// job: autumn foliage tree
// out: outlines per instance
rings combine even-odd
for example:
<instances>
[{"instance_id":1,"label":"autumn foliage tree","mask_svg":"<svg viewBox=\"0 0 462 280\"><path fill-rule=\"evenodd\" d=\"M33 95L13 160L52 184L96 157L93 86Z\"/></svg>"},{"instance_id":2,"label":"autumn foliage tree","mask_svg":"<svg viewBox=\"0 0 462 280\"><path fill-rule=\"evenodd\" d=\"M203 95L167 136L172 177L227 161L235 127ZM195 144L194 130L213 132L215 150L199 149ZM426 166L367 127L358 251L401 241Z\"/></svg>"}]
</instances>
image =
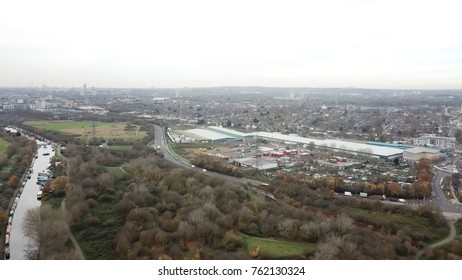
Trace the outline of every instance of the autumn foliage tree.
<instances>
[{"instance_id":1,"label":"autumn foliage tree","mask_svg":"<svg viewBox=\"0 0 462 280\"><path fill-rule=\"evenodd\" d=\"M409 194L413 197L420 199L425 197L429 197L430 191L428 185L428 184L420 182L421 181L414 181L409 188Z\"/></svg>"},{"instance_id":2,"label":"autumn foliage tree","mask_svg":"<svg viewBox=\"0 0 462 280\"><path fill-rule=\"evenodd\" d=\"M16 176L12 176L8 179L7 186L14 186L18 185L19 181L19 178Z\"/></svg>"},{"instance_id":3,"label":"autumn foliage tree","mask_svg":"<svg viewBox=\"0 0 462 280\"><path fill-rule=\"evenodd\" d=\"M403 192L403 190L401 186L397 183L396 182L392 182L387 185L388 196L389 195L393 197L397 197L402 196Z\"/></svg>"},{"instance_id":4,"label":"autumn foliage tree","mask_svg":"<svg viewBox=\"0 0 462 280\"><path fill-rule=\"evenodd\" d=\"M67 176L59 176L53 180L50 185L50 189L49 191L56 195L61 195L65 194L66 190L66 186L69 182L69 180Z\"/></svg>"}]
</instances>

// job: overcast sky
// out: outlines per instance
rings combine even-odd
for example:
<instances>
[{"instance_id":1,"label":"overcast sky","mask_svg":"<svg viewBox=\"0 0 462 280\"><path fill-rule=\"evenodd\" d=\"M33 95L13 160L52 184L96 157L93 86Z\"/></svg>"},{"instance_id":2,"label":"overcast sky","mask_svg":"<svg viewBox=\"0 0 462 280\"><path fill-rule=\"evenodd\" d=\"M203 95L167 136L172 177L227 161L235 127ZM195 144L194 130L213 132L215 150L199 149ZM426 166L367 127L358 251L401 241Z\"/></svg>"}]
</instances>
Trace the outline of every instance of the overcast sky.
<instances>
[{"instance_id":1,"label":"overcast sky","mask_svg":"<svg viewBox=\"0 0 462 280\"><path fill-rule=\"evenodd\" d=\"M462 1L436 0L334 0L304 1L202 0L128 1L0 0L0 86L61 86L80 87L85 83L90 87L190 87L213 86L346 87L375 88L460 89L462 84Z\"/></svg>"}]
</instances>

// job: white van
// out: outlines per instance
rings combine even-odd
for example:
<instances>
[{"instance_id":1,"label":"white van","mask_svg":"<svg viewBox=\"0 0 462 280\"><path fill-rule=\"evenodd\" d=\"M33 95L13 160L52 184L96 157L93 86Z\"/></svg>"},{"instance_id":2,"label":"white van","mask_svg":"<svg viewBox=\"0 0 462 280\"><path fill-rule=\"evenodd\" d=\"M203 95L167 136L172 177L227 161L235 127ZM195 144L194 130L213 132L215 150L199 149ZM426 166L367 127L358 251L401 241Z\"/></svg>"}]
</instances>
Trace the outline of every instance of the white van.
<instances>
[{"instance_id":1,"label":"white van","mask_svg":"<svg viewBox=\"0 0 462 280\"><path fill-rule=\"evenodd\" d=\"M347 191L345 191L344 194L346 196L353 196L351 192Z\"/></svg>"},{"instance_id":2,"label":"white van","mask_svg":"<svg viewBox=\"0 0 462 280\"><path fill-rule=\"evenodd\" d=\"M41 191L38 191L37 195L37 199L40 200L41 200L43 195L43 191L39 190Z\"/></svg>"}]
</instances>

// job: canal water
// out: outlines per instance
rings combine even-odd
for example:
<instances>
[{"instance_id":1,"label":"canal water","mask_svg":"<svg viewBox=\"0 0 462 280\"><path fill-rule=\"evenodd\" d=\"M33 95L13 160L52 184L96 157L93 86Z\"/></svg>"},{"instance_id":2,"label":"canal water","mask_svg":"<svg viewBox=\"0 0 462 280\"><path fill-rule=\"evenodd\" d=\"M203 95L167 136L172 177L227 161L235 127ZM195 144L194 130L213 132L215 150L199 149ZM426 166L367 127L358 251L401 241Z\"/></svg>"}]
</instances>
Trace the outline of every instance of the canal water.
<instances>
[{"instance_id":1,"label":"canal water","mask_svg":"<svg viewBox=\"0 0 462 280\"><path fill-rule=\"evenodd\" d=\"M37 194L41 187L37 183L37 179L38 173L46 171L50 165L50 159L55 155L51 145L41 141L37 141L38 148L37 157L33 162L31 168L32 169L31 178L26 180L24 188L20 196L18 204L14 212L12 221L10 237L10 259L15 260L23 260L27 259L26 252L30 243L28 239L24 234L23 227L23 223L27 210L39 207L41 203L37 198Z\"/></svg>"}]
</instances>

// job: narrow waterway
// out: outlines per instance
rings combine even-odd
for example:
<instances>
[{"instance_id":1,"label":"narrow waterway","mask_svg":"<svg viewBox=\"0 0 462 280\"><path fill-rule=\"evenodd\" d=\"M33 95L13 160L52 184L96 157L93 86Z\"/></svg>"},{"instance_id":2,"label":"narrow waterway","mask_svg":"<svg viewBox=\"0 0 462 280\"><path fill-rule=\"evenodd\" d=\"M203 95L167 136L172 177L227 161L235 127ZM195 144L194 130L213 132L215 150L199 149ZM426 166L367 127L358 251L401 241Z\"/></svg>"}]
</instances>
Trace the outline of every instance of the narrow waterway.
<instances>
[{"instance_id":1,"label":"narrow waterway","mask_svg":"<svg viewBox=\"0 0 462 280\"><path fill-rule=\"evenodd\" d=\"M26 251L29 245L29 240L25 237L23 229L23 223L27 210L39 207L41 202L37 199L37 194L41 187L37 183L38 172L45 172L50 165L50 159L55 155L51 145L45 143L40 141L36 141L39 147L37 153L38 157L33 161L31 169L33 170L31 178L26 181L24 188L20 196L19 201L13 216L10 237L10 258L14 260L27 260Z\"/></svg>"}]
</instances>

